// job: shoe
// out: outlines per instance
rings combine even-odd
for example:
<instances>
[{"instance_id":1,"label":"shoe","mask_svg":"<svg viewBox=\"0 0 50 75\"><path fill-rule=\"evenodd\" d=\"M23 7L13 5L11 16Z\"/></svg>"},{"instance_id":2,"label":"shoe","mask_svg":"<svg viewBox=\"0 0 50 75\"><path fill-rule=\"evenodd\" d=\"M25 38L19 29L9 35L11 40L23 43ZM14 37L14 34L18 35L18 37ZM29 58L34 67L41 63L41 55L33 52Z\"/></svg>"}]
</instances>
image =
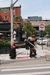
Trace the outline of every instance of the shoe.
<instances>
[{"instance_id":1,"label":"shoe","mask_svg":"<svg viewBox=\"0 0 50 75\"><path fill-rule=\"evenodd\" d=\"M34 58L37 58L35 55Z\"/></svg>"}]
</instances>

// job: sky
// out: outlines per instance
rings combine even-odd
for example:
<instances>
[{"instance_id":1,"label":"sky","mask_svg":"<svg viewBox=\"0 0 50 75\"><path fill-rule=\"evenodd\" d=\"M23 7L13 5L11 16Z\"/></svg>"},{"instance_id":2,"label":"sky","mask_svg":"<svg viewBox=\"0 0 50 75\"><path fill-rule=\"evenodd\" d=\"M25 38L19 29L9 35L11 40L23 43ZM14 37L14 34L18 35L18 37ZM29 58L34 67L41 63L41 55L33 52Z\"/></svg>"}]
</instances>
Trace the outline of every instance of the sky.
<instances>
[{"instance_id":1,"label":"sky","mask_svg":"<svg viewBox=\"0 0 50 75\"><path fill-rule=\"evenodd\" d=\"M50 0L18 0L16 4L13 6L20 6L21 4L21 15L23 19L26 19L31 16L38 16L38 17L42 16L42 19L46 19L50 20ZM0 0L0 7L6 7L10 6L11 2L11 0ZM17 0L13 0L13 4L15 1Z\"/></svg>"}]
</instances>

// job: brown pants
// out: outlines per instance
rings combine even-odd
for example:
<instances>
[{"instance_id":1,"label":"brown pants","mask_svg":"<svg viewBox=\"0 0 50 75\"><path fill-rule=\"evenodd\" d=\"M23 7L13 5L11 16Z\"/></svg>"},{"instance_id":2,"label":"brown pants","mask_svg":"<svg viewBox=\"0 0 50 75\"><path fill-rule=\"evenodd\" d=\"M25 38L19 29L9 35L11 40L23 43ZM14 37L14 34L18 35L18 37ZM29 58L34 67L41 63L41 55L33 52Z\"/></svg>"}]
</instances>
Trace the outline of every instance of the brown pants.
<instances>
[{"instance_id":1,"label":"brown pants","mask_svg":"<svg viewBox=\"0 0 50 75\"><path fill-rule=\"evenodd\" d=\"M36 52L35 48L30 48L30 57L35 57L36 56Z\"/></svg>"}]
</instances>

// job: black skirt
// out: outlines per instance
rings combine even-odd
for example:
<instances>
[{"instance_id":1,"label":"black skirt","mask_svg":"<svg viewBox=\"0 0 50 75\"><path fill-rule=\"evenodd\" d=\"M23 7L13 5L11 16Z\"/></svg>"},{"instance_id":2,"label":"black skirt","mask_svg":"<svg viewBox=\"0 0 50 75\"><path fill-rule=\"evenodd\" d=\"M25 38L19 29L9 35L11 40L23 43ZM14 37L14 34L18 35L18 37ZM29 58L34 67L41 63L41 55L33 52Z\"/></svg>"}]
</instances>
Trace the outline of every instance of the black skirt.
<instances>
[{"instance_id":1,"label":"black skirt","mask_svg":"<svg viewBox=\"0 0 50 75\"><path fill-rule=\"evenodd\" d=\"M10 53L10 57L11 59L15 59L16 57L16 49L15 48L11 48Z\"/></svg>"}]
</instances>

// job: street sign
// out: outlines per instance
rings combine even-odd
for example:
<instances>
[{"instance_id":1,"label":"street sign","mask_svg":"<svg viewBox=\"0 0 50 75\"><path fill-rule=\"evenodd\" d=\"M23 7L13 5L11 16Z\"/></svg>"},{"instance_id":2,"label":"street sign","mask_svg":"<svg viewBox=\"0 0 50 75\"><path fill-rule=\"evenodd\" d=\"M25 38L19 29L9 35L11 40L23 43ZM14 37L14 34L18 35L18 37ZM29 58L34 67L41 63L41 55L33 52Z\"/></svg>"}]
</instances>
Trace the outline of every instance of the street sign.
<instances>
[{"instance_id":1,"label":"street sign","mask_svg":"<svg viewBox=\"0 0 50 75\"><path fill-rule=\"evenodd\" d=\"M39 26L39 30L45 30L45 25L44 24L40 24Z\"/></svg>"}]
</instances>

